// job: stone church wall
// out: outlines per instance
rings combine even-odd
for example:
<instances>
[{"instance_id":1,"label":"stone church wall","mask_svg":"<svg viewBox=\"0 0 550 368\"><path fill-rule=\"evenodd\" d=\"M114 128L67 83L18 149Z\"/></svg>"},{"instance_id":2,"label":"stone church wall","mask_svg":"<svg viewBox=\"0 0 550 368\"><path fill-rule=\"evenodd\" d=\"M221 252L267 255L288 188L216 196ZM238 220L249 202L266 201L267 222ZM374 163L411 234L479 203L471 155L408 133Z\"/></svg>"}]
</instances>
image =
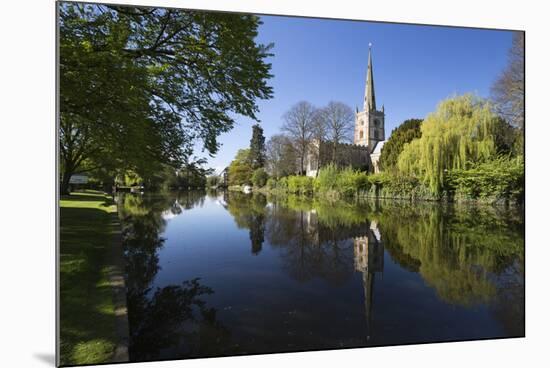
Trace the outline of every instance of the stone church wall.
<instances>
[{"instance_id":1,"label":"stone church wall","mask_svg":"<svg viewBox=\"0 0 550 368\"><path fill-rule=\"evenodd\" d=\"M358 145L341 143L336 145L336 149L334 151L334 146L332 142L327 142L321 141L312 143L310 151L307 158L306 169L306 175L314 177L317 176L318 168L321 168L333 162L338 166L343 167L351 167L358 170L369 171L371 167L370 157L368 147ZM333 156L335 153L335 158L333 161Z\"/></svg>"}]
</instances>

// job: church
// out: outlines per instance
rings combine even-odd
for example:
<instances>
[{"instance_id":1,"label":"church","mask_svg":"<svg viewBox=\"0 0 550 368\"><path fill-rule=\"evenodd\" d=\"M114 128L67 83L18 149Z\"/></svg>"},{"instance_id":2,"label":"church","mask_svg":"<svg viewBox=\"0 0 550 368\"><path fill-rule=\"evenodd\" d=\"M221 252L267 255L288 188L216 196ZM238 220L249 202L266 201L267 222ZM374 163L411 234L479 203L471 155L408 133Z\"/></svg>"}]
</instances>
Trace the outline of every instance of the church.
<instances>
[{"instance_id":1,"label":"church","mask_svg":"<svg viewBox=\"0 0 550 368\"><path fill-rule=\"evenodd\" d=\"M312 142L306 161L306 175L314 177L317 176L319 169L333 161L339 166L344 167L350 166L356 169L362 170L373 173L380 172L379 161L382 148L385 142L385 118L384 105L381 109L377 111L374 84L372 58L370 44L363 108L362 112L356 107L353 144L339 143L336 150L337 154L333 160L334 148L332 142L318 141Z\"/></svg>"}]
</instances>

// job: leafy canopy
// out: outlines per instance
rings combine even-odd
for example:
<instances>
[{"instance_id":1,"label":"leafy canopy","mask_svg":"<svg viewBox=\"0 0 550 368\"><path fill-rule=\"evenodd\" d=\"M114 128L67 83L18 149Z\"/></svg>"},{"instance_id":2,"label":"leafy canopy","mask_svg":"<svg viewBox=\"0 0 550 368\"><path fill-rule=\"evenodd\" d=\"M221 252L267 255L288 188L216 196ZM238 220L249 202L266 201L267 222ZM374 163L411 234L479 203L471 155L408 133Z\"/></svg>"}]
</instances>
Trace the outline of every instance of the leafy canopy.
<instances>
[{"instance_id":1,"label":"leafy canopy","mask_svg":"<svg viewBox=\"0 0 550 368\"><path fill-rule=\"evenodd\" d=\"M263 134L263 130L259 124L255 124L252 128L252 137L250 143L250 162L253 169L256 169L264 167L266 159L266 152L265 137Z\"/></svg>"},{"instance_id":2,"label":"leafy canopy","mask_svg":"<svg viewBox=\"0 0 550 368\"><path fill-rule=\"evenodd\" d=\"M448 99L440 103L436 111L428 116L423 123L421 129L422 136L404 145L403 150L399 157L398 167L401 172L419 177L426 182L434 193L440 193L443 188L445 171L456 169L467 169L472 163L488 161L495 158L499 152L499 146L498 142L502 141L501 137L509 126L499 117L493 113L490 104L481 98L468 94Z\"/></svg>"},{"instance_id":3,"label":"leafy canopy","mask_svg":"<svg viewBox=\"0 0 550 368\"><path fill-rule=\"evenodd\" d=\"M391 135L383 147L380 158L380 164L383 171L395 171L399 155L402 152L404 145L421 136L421 128L422 119L408 119L392 131Z\"/></svg>"},{"instance_id":4,"label":"leafy canopy","mask_svg":"<svg viewBox=\"0 0 550 368\"><path fill-rule=\"evenodd\" d=\"M235 113L255 119L258 108L255 100L272 98L272 88L267 85L271 66L266 60L270 55L271 45L256 44L255 40L261 20L256 16L183 10L90 4L63 3L59 5L60 19L60 146L63 176L67 176L78 170L100 167L112 170L133 170L144 176L159 170L160 163L178 166L189 161L197 142L201 142L206 152L213 154L219 149L218 135L233 128Z\"/></svg>"}]
</instances>

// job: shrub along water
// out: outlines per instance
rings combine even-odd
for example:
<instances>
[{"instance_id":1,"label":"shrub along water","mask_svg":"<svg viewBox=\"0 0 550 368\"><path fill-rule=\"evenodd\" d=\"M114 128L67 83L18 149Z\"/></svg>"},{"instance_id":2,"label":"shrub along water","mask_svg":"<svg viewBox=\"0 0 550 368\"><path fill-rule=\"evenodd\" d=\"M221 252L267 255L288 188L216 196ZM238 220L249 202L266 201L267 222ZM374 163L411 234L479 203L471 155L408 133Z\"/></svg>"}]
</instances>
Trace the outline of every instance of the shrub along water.
<instances>
[{"instance_id":1,"label":"shrub along water","mask_svg":"<svg viewBox=\"0 0 550 368\"><path fill-rule=\"evenodd\" d=\"M454 198L460 200L477 200L489 202L511 201L520 202L524 199L524 163L523 156L519 156L514 158L508 157L500 157L492 161L473 165L470 169L450 171L446 178L445 185L446 189L453 194Z\"/></svg>"},{"instance_id":2,"label":"shrub along water","mask_svg":"<svg viewBox=\"0 0 550 368\"><path fill-rule=\"evenodd\" d=\"M385 173L369 174L348 168L339 168L333 165L329 165L321 169L317 178L313 178L305 176L290 176L279 179L270 178L267 182L265 189L269 191L308 196L319 196L335 199L365 197L388 198L413 200L450 201L463 201L474 200L492 203L499 202L520 202L523 198L523 157L512 158L502 157L496 160L476 165L472 168L465 170L459 169L447 171L443 179L442 189L440 193L434 193L426 183L416 177L393 173Z\"/></svg>"}]
</instances>

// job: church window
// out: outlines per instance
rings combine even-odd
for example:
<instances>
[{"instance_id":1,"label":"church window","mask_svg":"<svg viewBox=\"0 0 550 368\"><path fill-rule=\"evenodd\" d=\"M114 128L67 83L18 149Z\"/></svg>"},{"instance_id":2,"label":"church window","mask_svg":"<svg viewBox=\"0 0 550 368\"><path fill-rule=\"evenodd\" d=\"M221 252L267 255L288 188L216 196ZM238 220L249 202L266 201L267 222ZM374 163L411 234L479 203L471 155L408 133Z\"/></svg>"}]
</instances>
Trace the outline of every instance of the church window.
<instances>
[{"instance_id":1,"label":"church window","mask_svg":"<svg viewBox=\"0 0 550 368\"><path fill-rule=\"evenodd\" d=\"M360 134L360 139L363 139L363 132L361 129L359 136Z\"/></svg>"}]
</instances>

